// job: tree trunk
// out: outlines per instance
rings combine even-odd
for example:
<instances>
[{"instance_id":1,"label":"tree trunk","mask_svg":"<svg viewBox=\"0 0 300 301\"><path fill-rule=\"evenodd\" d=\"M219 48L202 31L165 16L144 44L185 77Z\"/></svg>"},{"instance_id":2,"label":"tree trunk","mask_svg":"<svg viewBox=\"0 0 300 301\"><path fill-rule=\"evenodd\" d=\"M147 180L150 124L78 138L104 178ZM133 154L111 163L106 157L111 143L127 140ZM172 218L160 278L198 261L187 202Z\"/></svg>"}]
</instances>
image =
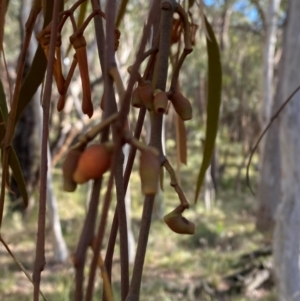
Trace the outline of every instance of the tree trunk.
<instances>
[{"instance_id":1,"label":"tree trunk","mask_svg":"<svg viewBox=\"0 0 300 301\"><path fill-rule=\"evenodd\" d=\"M277 120L267 133L266 138L261 145L262 153L261 151L260 174L260 180L258 190L257 229L265 233L271 233L274 227L274 222L275 214L280 198L280 185L281 171L280 162L279 139L279 125ZM272 116L270 115L275 113L282 101L282 98L278 87L274 102L273 99L274 72L274 64L276 37L277 25L276 26L277 14L279 8L280 0L269 0L268 7L265 16L265 34L264 49L263 64L264 68L263 81L263 100L261 122L262 129L264 129Z\"/></svg>"},{"instance_id":2,"label":"tree trunk","mask_svg":"<svg viewBox=\"0 0 300 301\"><path fill-rule=\"evenodd\" d=\"M278 300L285 301L300 300L300 230L300 187L299 183L300 173L300 142L299 138L300 124L299 111L300 113L300 94L297 93L282 113L281 117L280 132L280 144L282 160L282 199L278 207L274 236L274 263L278 288ZM300 62L300 41L299 37L300 17L300 0L291 0L289 4L289 9L287 25L284 35L285 39L283 46L283 59L281 76L279 79L279 85L282 90L283 99L287 98L299 84L300 80L300 74L299 70Z\"/></svg>"},{"instance_id":3,"label":"tree trunk","mask_svg":"<svg viewBox=\"0 0 300 301\"><path fill-rule=\"evenodd\" d=\"M280 0L269 0L268 6L265 15L266 24L265 25L265 38L264 42L263 67L264 71L263 78L263 101L262 116L262 120L261 124L263 129L266 126L270 119L274 92L273 91L274 66L275 50L276 43L277 21L277 15L279 7Z\"/></svg>"},{"instance_id":4,"label":"tree trunk","mask_svg":"<svg viewBox=\"0 0 300 301\"><path fill-rule=\"evenodd\" d=\"M52 230L53 236L54 261L62 263L68 259L68 252L66 244L62 234L57 205L57 200L54 193L51 165L51 156L50 149L48 143L48 156L47 154L49 168L47 176L47 196L48 214L50 226L51 230Z\"/></svg>"}]
</instances>

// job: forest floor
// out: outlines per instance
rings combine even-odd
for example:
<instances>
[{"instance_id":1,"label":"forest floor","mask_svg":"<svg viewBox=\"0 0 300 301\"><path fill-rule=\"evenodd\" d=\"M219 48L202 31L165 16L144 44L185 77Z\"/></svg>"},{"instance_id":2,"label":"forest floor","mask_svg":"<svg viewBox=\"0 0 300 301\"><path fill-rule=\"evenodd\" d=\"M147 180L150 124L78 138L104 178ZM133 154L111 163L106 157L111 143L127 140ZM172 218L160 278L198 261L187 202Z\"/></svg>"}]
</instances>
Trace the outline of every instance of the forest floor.
<instances>
[{"instance_id":1,"label":"forest floor","mask_svg":"<svg viewBox=\"0 0 300 301\"><path fill-rule=\"evenodd\" d=\"M170 231L161 218L153 219L150 234L141 290L141 301L211 300L236 301L261 300L270 301L275 300L272 276L272 269L269 243L255 228L255 199L244 185L244 174L241 180L241 191L237 191L232 188L236 173L235 169L227 170L211 210L206 210L202 199L193 205L195 181L198 170L191 167L199 166L198 159L190 160L188 167L183 167L181 171L181 185L191 203L191 207L185 216L196 224L196 233L192 236L181 236ZM82 185L75 194L64 193L61 188L62 182L60 169L54 169L54 175L59 209L63 233L69 249L70 254L74 253L86 211L87 185ZM37 210L35 206L24 221L16 214L12 216L8 214L4 218L2 235L16 256L31 274L34 260L35 248ZM41 289L48 300L63 301L72 300L74 271L71 261L63 265L53 263L52 258L51 231L47 229L46 258L47 263L43 272ZM4 248L0 245L0 300L11 301L32 301L33 286L26 278ZM133 232L136 240L138 236L143 197L140 193L139 178L135 171L131 180L132 220ZM163 207L166 213L171 211L178 203L176 195L169 186L167 177L165 183ZM113 270L113 289L115 300L120 300L119 255L116 249ZM102 281L98 274L94 301L100 299ZM109 216L109 221L112 221L113 211ZM108 225L106 238L110 228ZM103 249L102 256L106 256ZM154 208L163 208L158 205Z\"/></svg>"}]
</instances>

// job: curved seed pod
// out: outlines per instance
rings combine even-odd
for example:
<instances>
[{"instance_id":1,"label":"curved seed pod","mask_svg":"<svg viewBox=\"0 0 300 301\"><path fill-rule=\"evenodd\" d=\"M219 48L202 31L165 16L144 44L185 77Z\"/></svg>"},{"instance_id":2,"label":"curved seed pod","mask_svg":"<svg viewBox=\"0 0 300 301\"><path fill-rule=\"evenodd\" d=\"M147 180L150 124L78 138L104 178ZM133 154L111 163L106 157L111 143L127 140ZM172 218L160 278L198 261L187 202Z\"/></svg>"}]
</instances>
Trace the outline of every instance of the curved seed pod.
<instances>
[{"instance_id":1,"label":"curved seed pod","mask_svg":"<svg viewBox=\"0 0 300 301\"><path fill-rule=\"evenodd\" d=\"M158 186L160 177L160 173L161 167L160 162L158 156L154 155L154 153L148 150L145 150L141 152L140 161L139 171L141 180L141 186L143 194L148 195L152 195L157 193Z\"/></svg>"},{"instance_id":2,"label":"curved seed pod","mask_svg":"<svg viewBox=\"0 0 300 301\"><path fill-rule=\"evenodd\" d=\"M82 109L83 113L88 115L91 118L93 114L93 105L91 99L91 92L89 74L87 58L86 46L86 42L84 36L82 35L73 35L70 37L70 41L76 52L76 57L78 62L80 74L82 85L82 98L83 96L82 105Z\"/></svg>"},{"instance_id":3,"label":"curved seed pod","mask_svg":"<svg viewBox=\"0 0 300 301\"><path fill-rule=\"evenodd\" d=\"M80 150L74 149L70 149L66 157L62 167L63 175L63 189L68 192L72 192L76 190L77 185L74 181L73 178L73 174L77 166L78 161L82 153Z\"/></svg>"},{"instance_id":4,"label":"curved seed pod","mask_svg":"<svg viewBox=\"0 0 300 301\"><path fill-rule=\"evenodd\" d=\"M195 233L195 224L189 221L184 217L181 215L184 209L181 205L164 217L164 221L169 227L173 232L180 234L189 234L191 235Z\"/></svg>"},{"instance_id":5,"label":"curved seed pod","mask_svg":"<svg viewBox=\"0 0 300 301\"><path fill-rule=\"evenodd\" d=\"M166 112L168 104L168 98L167 93L158 89L156 90L155 90L153 94L154 96L153 105L154 103L154 108L156 113L164 114Z\"/></svg>"},{"instance_id":6,"label":"curved seed pod","mask_svg":"<svg viewBox=\"0 0 300 301\"><path fill-rule=\"evenodd\" d=\"M172 103L175 110L182 120L188 120L192 118L192 107L190 101L181 94L181 92L177 91L170 97L170 100Z\"/></svg>"},{"instance_id":7,"label":"curved seed pod","mask_svg":"<svg viewBox=\"0 0 300 301\"><path fill-rule=\"evenodd\" d=\"M146 108L150 111L154 110L153 109L153 90L151 82L147 81L149 82L145 82L143 85L139 85L137 89L140 97Z\"/></svg>"},{"instance_id":8,"label":"curved seed pod","mask_svg":"<svg viewBox=\"0 0 300 301\"><path fill-rule=\"evenodd\" d=\"M143 106L143 102L140 97L139 94L138 87L134 89L132 93L132 97L131 102L132 106L136 108L141 108Z\"/></svg>"},{"instance_id":9,"label":"curved seed pod","mask_svg":"<svg viewBox=\"0 0 300 301\"><path fill-rule=\"evenodd\" d=\"M80 157L75 171L73 175L73 179L77 184L81 184L86 182L91 179L97 179L101 177L109 168L111 163L111 155L113 146L109 143L107 144L101 143L103 144L94 144L87 147L83 152Z\"/></svg>"}]
</instances>

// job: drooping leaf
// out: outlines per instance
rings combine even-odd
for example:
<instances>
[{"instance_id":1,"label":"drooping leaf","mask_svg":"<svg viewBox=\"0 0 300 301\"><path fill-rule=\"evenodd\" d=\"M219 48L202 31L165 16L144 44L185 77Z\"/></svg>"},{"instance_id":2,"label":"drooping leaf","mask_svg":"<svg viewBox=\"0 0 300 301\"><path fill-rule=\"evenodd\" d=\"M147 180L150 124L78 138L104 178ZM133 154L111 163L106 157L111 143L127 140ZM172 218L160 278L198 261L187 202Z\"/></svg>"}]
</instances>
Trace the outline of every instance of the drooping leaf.
<instances>
[{"instance_id":1,"label":"drooping leaf","mask_svg":"<svg viewBox=\"0 0 300 301\"><path fill-rule=\"evenodd\" d=\"M127 0L122 0L122 2L121 2L117 17L116 21L116 25L117 29L119 27L122 20L125 14L127 5L129 1Z\"/></svg>"},{"instance_id":2,"label":"drooping leaf","mask_svg":"<svg viewBox=\"0 0 300 301\"><path fill-rule=\"evenodd\" d=\"M33 61L29 70L21 86L19 99L15 123L16 124L21 115L25 108L32 99L38 88L42 82L46 71L47 64L47 60L44 52L40 44L39 45L34 56ZM52 17L53 7L53 1L45 1L44 12L44 20L43 29L50 23Z\"/></svg>"},{"instance_id":3,"label":"drooping leaf","mask_svg":"<svg viewBox=\"0 0 300 301\"><path fill-rule=\"evenodd\" d=\"M207 169L211 163L211 161L213 154L218 127L219 116L221 101L222 75L222 71L220 53L218 45L212 27L205 16L205 21L207 30L209 35L206 39L207 43L208 63L208 83L207 106L207 112L206 131L202 162L197 181L195 197L195 203L199 195L200 191L205 175Z\"/></svg>"},{"instance_id":4,"label":"drooping leaf","mask_svg":"<svg viewBox=\"0 0 300 301\"><path fill-rule=\"evenodd\" d=\"M4 50L3 49L3 40L4 34L5 16L8 4L6 0L0 0L0 51Z\"/></svg>"},{"instance_id":5,"label":"drooping leaf","mask_svg":"<svg viewBox=\"0 0 300 301\"><path fill-rule=\"evenodd\" d=\"M23 199L24 204L25 208L28 206L28 194L26 185L18 158L16 153L13 147L11 147L11 150L9 154L9 165L12 171L13 176L16 181L17 184L20 192Z\"/></svg>"},{"instance_id":6,"label":"drooping leaf","mask_svg":"<svg viewBox=\"0 0 300 301\"><path fill-rule=\"evenodd\" d=\"M2 112L5 123L6 122L8 115L8 111L6 102L6 98L3 87L1 80L0 81L0 108Z\"/></svg>"},{"instance_id":7,"label":"drooping leaf","mask_svg":"<svg viewBox=\"0 0 300 301\"><path fill-rule=\"evenodd\" d=\"M87 10L87 8L89 1L84 1L86 2L83 2L80 6L77 22L77 26L80 27L83 23L85 19Z\"/></svg>"},{"instance_id":8,"label":"drooping leaf","mask_svg":"<svg viewBox=\"0 0 300 301\"><path fill-rule=\"evenodd\" d=\"M6 109L6 116L5 118L5 114L1 114L0 119L0 142L2 143L5 133L5 124L7 117L6 99L6 97L3 88L2 82L0 80L0 109L2 112L2 108L5 107Z\"/></svg>"},{"instance_id":9,"label":"drooping leaf","mask_svg":"<svg viewBox=\"0 0 300 301\"><path fill-rule=\"evenodd\" d=\"M15 179L22 197L24 203L25 209L28 205L28 194L25 181L23 175L19 161L19 160L15 151L13 147L11 145L11 150L9 154L9 158L8 162L13 174L13 176ZM4 115L2 111L3 97L3 96L0 90L0 101L1 105L0 112L0 140L2 141L4 137L5 133L5 119ZM6 106L5 99L5 94L4 96L4 102ZM7 119L7 114L6 117Z\"/></svg>"},{"instance_id":10,"label":"drooping leaf","mask_svg":"<svg viewBox=\"0 0 300 301\"><path fill-rule=\"evenodd\" d=\"M196 0L188 0L188 7L190 8L194 5L195 1Z\"/></svg>"}]
</instances>

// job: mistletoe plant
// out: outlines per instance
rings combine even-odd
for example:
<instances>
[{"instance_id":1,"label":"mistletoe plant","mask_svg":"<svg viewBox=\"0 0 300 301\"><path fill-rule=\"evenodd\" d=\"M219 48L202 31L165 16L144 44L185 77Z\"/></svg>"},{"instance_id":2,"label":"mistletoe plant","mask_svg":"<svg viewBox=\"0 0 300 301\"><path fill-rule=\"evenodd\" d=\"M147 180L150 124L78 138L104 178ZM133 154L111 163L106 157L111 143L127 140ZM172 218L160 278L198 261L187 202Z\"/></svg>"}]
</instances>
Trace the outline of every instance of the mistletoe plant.
<instances>
[{"instance_id":1,"label":"mistletoe plant","mask_svg":"<svg viewBox=\"0 0 300 301\"><path fill-rule=\"evenodd\" d=\"M160 178L163 168L169 173L172 186L178 196L178 202L174 204L174 210L164 217L165 224L173 231L180 234L193 234L196 226L182 215L189 208L189 204L177 180L172 166L163 151L162 142L163 115L168 111L169 106L173 106L181 121L192 119L193 111L191 103L181 92L179 82L179 74L186 58L192 52L198 27L183 7L174 0L153 0L150 8L134 63L128 67L129 79L125 88L115 60L115 53L118 49L122 29L118 27L126 11L127 0L123 0L118 8L115 0L107 0L105 11L101 8L99 0L91 0L92 10L80 26L73 16L88 0L78 0L66 10L62 0L46 1L34 0L26 26L26 30L19 62L17 68L17 75L13 93L11 110L8 114L5 104L5 97L1 97L1 123L0 134L2 142L2 177L0 205L0 226L2 220L9 165L16 179L26 206L28 197L17 157L12 146L12 139L15 126L21 114L39 86L43 83L42 107L43 111L43 130L41 154L40 192L36 249L33 277L27 275L34 286L34 300L39 300L40 290L41 273L45 264L45 233L47 166L47 145L49 137L49 114L53 80L60 95L56 105L59 112L64 109L68 88L78 65L82 86L82 112L92 118L95 106L101 106L103 111L102 120L81 136L77 144L71 146L62 166L65 191L73 193L78 185L93 179L93 187L87 213L85 218L76 250L72 258L75 272L75 301L92 300L97 267L100 269L103 280L103 300L113 301L111 286L112 263L117 234L119 231L120 243L121 300L132 301L139 300L143 269L151 220L154 199L160 184ZM210 25L203 14L203 25L206 29L208 50L208 95L206 140L202 164L199 174L196 192L197 199L205 172L210 162L216 137L220 102L221 78L220 58L217 43ZM131 277L129 271L126 213L124 199L136 154L137 148L141 153L139 159L139 171L144 202L135 261ZM93 20L102 75L104 79L102 101L97 104L97 95L93 95L91 89L85 30ZM22 80L25 59L29 44L37 18L42 10L44 17L43 29L36 35L39 45L27 77ZM71 22L73 32L69 37L69 42L74 53L72 62L66 76L63 71L61 47L65 41L62 37L62 32L67 22ZM103 261L101 253L113 188L115 189L117 202L106 251L106 256ZM151 132L149 146L140 141L140 137L146 114L150 114L151 122ZM99 224L96 229L96 222L104 173L109 173L105 196L102 200L102 210ZM89 266L89 274L86 287L84 285L84 273L88 248L92 248L93 256ZM131 105L140 110L135 129L130 128L130 117L129 113ZM123 174L124 155L121 148L126 144L130 144L130 154ZM0 25L4 26L6 1L0 0ZM169 60L172 44L177 45L177 54ZM1 51L4 63L3 40L3 31L0 35ZM4 239L0 236L1 241L13 257ZM118 109L116 100L116 93L121 101ZM167 79L171 72L171 80L168 88ZM173 71L169 71L171 63ZM182 40L184 45L181 52Z\"/></svg>"}]
</instances>

